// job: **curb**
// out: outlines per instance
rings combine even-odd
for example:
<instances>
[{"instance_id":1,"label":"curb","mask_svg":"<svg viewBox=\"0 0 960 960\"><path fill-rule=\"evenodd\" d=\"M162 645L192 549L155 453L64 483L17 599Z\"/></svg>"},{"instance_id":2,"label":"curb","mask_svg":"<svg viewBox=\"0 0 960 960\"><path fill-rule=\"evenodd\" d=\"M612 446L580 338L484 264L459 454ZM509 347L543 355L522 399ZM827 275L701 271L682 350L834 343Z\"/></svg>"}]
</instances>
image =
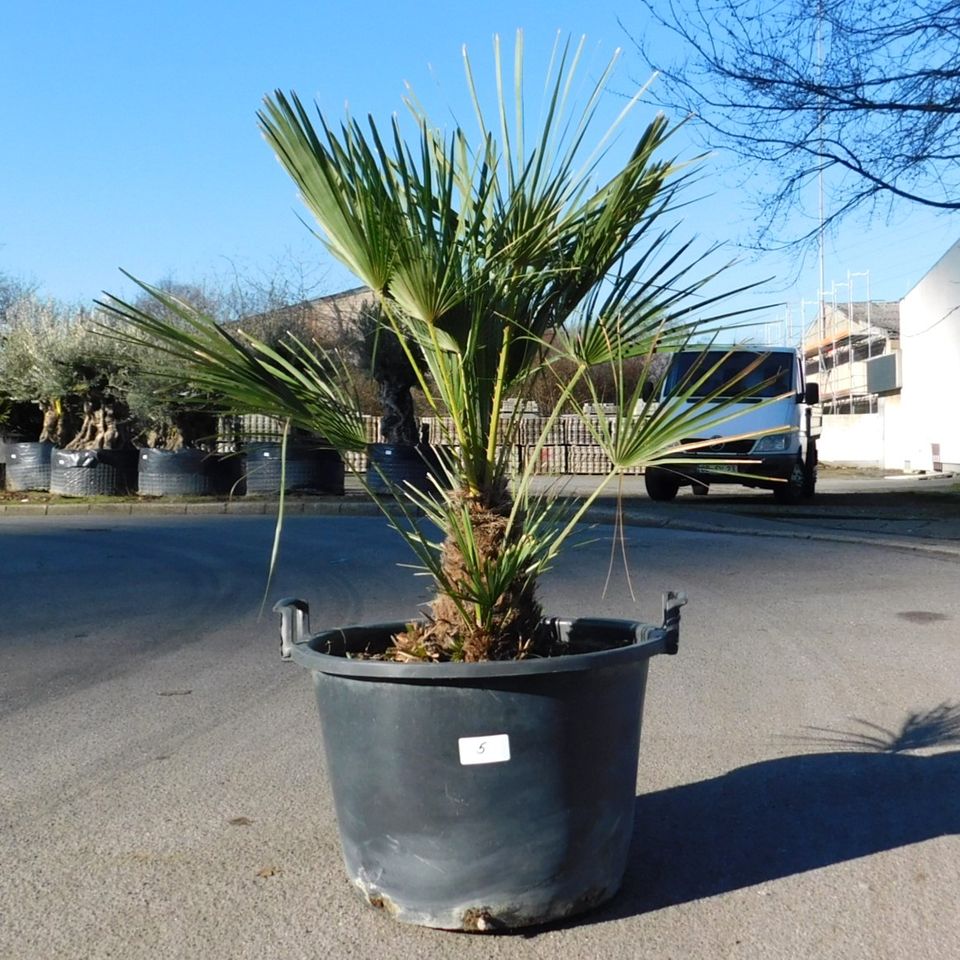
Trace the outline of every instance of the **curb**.
<instances>
[{"instance_id":1,"label":"curb","mask_svg":"<svg viewBox=\"0 0 960 960\"><path fill-rule=\"evenodd\" d=\"M153 516L217 515L252 516L276 515L279 504L274 500L243 500L225 501L211 500L209 501L89 503L12 503L0 504L0 517L71 516L96 515ZM286 500L285 515L349 516L380 515L380 511L373 502L364 497L341 497L319 498L315 500Z\"/></svg>"},{"instance_id":2,"label":"curb","mask_svg":"<svg viewBox=\"0 0 960 960\"><path fill-rule=\"evenodd\" d=\"M696 517L665 517L633 512L627 507L618 517L618 511L601 505L589 510L583 522L594 523L615 524L622 521L623 525L742 536L788 539L866 545L922 553L952 559L960 558L960 542L926 541L916 538L893 538L865 532L861 534L835 532L827 528L809 527L802 529L774 526L772 521L768 526L725 525Z\"/></svg>"},{"instance_id":3,"label":"curb","mask_svg":"<svg viewBox=\"0 0 960 960\"><path fill-rule=\"evenodd\" d=\"M591 508L583 519L585 523L635 526L732 535L868 545L928 554L953 559L960 557L960 542L927 541L917 538L892 538L881 535L842 533L819 527L795 528L779 527L774 520L762 526L725 524L694 516L665 516L651 514L625 506L620 509L601 504ZM155 517L202 516L277 516L278 504L276 500L226 501L96 503L0 504L0 518L19 518L86 516L132 516ZM346 496L308 500L287 500L286 516L365 517L383 517L385 513L372 501L364 496Z\"/></svg>"}]
</instances>

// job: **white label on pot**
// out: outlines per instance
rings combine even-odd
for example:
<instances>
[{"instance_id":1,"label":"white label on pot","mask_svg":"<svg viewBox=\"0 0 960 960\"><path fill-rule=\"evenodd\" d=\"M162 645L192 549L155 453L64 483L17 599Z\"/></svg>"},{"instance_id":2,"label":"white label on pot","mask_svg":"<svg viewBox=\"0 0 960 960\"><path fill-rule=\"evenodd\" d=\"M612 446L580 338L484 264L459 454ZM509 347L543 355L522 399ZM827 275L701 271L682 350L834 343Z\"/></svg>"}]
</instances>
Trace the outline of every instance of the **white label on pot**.
<instances>
[{"instance_id":1,"label":"white label on pot","mask_svg":"<svg viewBox=\"0 0 960 960\"><path fill-rule=\"evenodd\" d=\"M458 740L460 760L462 765L487 764L510 761L510 751L509 736L505 734L482 737L465 737Z\"/></svg>"}]
</instances>

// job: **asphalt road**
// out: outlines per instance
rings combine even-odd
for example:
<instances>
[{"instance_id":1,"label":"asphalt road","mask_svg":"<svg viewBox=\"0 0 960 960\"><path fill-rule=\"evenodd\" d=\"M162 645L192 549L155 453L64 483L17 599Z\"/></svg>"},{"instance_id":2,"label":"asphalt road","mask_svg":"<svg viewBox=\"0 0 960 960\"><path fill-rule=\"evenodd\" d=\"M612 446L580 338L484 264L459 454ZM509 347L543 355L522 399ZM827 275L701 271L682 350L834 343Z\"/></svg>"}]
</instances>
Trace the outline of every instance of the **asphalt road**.
<instances>
[{"instance_id":1,"label":"asphalt road","mask_svg":"<svg viewBox=\"0 0 960 960\"><path fill-rule=\"evenodd\" d=\"M542 595L550 613L657 618L660 589L686 590L680 656L652 662L639 773L635 844L623 892L611 905L559 928L491 939L397 926L355 898L343 876L308 676L278 659L273 617L257 621L272 530L268 517L89 517L4 520L0 532L0 955L11 960L370 958L844 958L953 960L960 955L960 603L957 558L870 545L628 527L626 551L638 602L631 600L622 563L615 559L606 600L601 597L611 551L610 528L598 528L544 580ZM395 565L407 555L380 519L293 517L287 523L283 558L270 596L299 595L311 602L316 627L412 615L427 585Z\"/></svg>"}]
</instances>

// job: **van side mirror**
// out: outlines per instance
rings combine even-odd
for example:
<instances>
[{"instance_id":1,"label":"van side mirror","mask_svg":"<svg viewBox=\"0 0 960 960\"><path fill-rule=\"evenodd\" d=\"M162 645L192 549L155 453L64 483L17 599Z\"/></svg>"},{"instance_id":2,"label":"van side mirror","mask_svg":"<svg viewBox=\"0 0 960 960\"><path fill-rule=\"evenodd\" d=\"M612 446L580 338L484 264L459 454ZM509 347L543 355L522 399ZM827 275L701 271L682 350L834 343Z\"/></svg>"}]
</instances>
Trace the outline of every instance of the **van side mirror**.
<instances>
[{"instance_id":1,"label":"van side mirror","mask_svg":"<svg viewBox=\"0 0 960 960\"><path fill-rule=\"evenodd\" d=\"M648 379L644 379L641 385L640 391L641 393L641 399L646 403L650 402L654 397L654 392L655 384Z\"/></svg>"},{"instance_id":2,"label":"van side mirror","mask_svg":"<svg viewBox=\"0 0 960 960\"><path fill-rule=\"evenodd\" d=\"M806 383L804 400L806 404L812 406L818 404L820 401L819 383Z\"/></svg>"}]
</instances>

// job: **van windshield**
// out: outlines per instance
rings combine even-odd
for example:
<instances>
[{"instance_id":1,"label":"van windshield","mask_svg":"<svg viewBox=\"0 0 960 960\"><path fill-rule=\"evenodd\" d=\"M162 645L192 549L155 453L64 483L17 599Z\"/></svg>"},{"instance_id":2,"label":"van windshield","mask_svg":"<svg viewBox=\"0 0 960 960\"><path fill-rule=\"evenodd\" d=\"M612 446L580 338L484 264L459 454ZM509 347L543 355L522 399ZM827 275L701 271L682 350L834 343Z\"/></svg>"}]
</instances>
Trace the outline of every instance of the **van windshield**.
<instances>
[{"instance_id":1,"label":"van windshield","mask_svg":"<svg viewBox=\"0 0 960 960\"><path fill-rule=\"evenodd\" d=\"M793 355L781 352L765 354L761 351L739 351L710 350L705 352L683 352L676 354L671 363L665 383L664 397L697 384L689 399L701 399L719 390L716 399L734 397L746 392L745 401L760 400L779 396L791 392L794 361ZM755 363L755 367L734 383L729 382ZM696 382L706 376L701 384Z\"/></svg>"}]
</instances>

